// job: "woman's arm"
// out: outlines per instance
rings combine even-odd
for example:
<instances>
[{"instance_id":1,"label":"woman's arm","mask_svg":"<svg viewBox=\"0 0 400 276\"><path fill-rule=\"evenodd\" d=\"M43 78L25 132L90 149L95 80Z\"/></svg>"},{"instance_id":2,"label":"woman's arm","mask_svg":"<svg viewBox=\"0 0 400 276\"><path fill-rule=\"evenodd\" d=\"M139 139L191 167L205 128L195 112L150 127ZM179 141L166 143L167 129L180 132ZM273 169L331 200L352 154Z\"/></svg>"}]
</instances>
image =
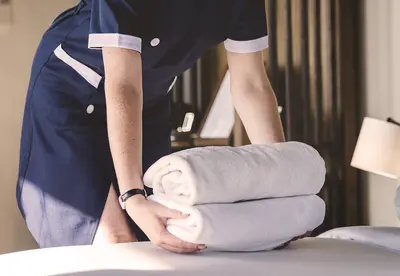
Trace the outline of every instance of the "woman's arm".
<instances>
[{"instance_id":1,"label":"woman's arm","mask_svg":"<svg viewBox=\"0 0 400 276\"><path fill-rule=\"evenodd\" d=\"M110 146L121 194L133 188L143 189L142 176L142 108L143 104L142 81L142 70L140 53L130 50L119 48L103 48L103 55L105 70L105 85L107 109L107 121Z\"/></svg>"},{"instance_id":2,"label":"woman's arm","mask_svg":"<svg viewBox=\"0 0 400 276\"><path fill-rule=\"evenodd\" d=\"M277 142L283 142L285 139L278 109L276 97L270 84L264 65L262 52L246 53L236 53L227 51L228 63L231 76L231 89L234 105L237 112L243 123L250 140L252 144L265 144Z\"/></svg>"},{"instance_id":3,"label":"woman's arm","mask_svg":"<svg viewBox=\"0 0 400 276\"><path fill-rule=\"evenodd\" d=\"M107 108L107 119L110 146L121 194L133 188L143 189L142 174L142 110L143 102L141 57L139 52L121 48L103 48L103 55L105 70L105 89ZM153 243L167 250L177 252L195 252L201 250L205 246L185 242L170 234L166 229L166 221L171 218L178 219L187 217L185 215L139 196L133 196L126 201L126 211Z\"/></svg>"},{"instance_id":4,"label":"woman's arm","mask_svg":"<svg viewBox=\"0 0 400 276\"><path fill-rule=\"evenodd\" d=\"M110 146L114 161L120 189L122 193L133 188L143 189L141 177L142 173L141 158L141 127L142 105L141 67L140 54L134 51L117 48L103 48L103 55L106 77L105 88L105 92L107 106L107 120ZM128 224L125 216L119 204L117 195L112 185L110 189L99 224L93 243L95 244L110 243L132 242L137 239Z\"/></svg>"},{"instance_id":5,"label":"woman's arm","mask_svg":"<svg viewBox=\"0 0 400 276\"><path fill-rule=\"evenodd\" d=\"M143 104L141 51L142 47L142 36L146 29L141 19L144 14L140 15L143 0L116 0L114 1L92 1L91 8L90 25L88 47L94 49L101 49L103 54L105 77L105 93L107 109L107 123L110 148L117 177L120 192L124 193L133 188L143 189L142 174L142 108ZM201 245L187 243L171 235L166 229L166 221L170 218L181 218L186 217L178 211L172 210L148 200L142 196L138 195L129 198L126 202L126 212L136 223L152 242L168 250L176 252L193 252L201 249ZM127 223L117 217L125 214L118 204L117 195L111 187L99 225L99 230L105 226L107 234L116 225Z\"/></svg>"}]
</instances>

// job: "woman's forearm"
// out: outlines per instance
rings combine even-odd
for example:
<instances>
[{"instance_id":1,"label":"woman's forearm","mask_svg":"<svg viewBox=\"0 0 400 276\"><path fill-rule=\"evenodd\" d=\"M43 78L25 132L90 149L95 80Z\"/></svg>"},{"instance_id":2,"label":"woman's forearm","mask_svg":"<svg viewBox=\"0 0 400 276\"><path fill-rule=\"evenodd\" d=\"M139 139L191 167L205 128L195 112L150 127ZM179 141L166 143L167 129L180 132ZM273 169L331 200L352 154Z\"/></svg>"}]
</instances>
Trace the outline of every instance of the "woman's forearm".
<instances>
[{"instance_id":1,"label":"woman's forearm","mask_svg":"<svg viewBox=\"0 0 400 276\"><path fill-rule=\"evenodd\" d=\"M240 86L239 84L235 89L239 91L232 91L233 99L236 111L241 119L252 144L265 144L277 142L282 142L285 140L277 104L276 98L267 80L265 84L261 86L255 86L251 84Z\"/></svg>"},{"instance_id":2,"label":"woman's forearm","mask_svg":"<svg viewBox=\"0 0 400 276\"><path fill-rule=\"evenodd\" d=\"M252 144L265 144L277 142L283 142L285 138L279 113L276 98L266 73L263 56L262 52L256 52L244 54L234 53L227 51L228 62L231 75L231 90L235 108L244 126Z\"/></svg>"},{"instance_id":3,"label":"woman's forearm","mask_svg":"<svg viewBox=\"0 0 400 276\"><path fill-rule=\"evenodd\" d=\"M107 107L107 118L109 141L112 156L121 194L133 188L143 188L142 175L142 111L143 101L141 63L141 57L139 53L130 50L115 48L103 49L103 56L105 67L106 76L105 81L105 91Z\"/></svg>"},{"instance_id":4,"label":"woman's forearm","mask_svg":"<svg viewBox=\"0 0 400 276\"><path fill-rule=\"evenodd\" d=\"M141 93L133 92L134 87L122 87L116 84L110 84L106 87L111 91L107 95L107 116L109 140L112 155L121 193L133 188L143 188L142 179L142 98ZM112 93L113 89L118 90L118 93Z\"/></svg>"}]
</instances>

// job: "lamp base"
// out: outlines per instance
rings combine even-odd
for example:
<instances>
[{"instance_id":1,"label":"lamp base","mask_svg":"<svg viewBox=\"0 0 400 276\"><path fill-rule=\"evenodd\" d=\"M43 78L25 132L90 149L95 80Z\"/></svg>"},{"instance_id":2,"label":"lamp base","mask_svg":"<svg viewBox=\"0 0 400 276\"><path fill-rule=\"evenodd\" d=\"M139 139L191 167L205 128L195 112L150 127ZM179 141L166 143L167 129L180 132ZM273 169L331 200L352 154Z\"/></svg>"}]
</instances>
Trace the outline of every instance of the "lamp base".
<instances>
[{"instance_id":1,"label":"lamp base","mask_svg":"<svg viewBox=\"0 0 400 276\"><path fill-rule=\"evenodd\" d=\"M389 118L388 117L386 121L393 124L400 126L400 123L396 121L390 117Z\"/></svg>"}]
</instances>

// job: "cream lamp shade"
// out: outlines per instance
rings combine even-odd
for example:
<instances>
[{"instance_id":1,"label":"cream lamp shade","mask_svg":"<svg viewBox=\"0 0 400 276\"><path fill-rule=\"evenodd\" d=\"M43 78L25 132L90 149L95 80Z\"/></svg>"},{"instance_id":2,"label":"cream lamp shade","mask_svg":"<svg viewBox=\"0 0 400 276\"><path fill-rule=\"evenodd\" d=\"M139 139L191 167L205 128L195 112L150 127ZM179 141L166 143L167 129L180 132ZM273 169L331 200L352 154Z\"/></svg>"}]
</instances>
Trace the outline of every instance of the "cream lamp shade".
<instances>
[{"instance_id":1,"label":"cream lamp shade","mask_svg":"<svg viewBox=\"0 0 400 276\"><path fill-rule=\"evenodd\" d=\"M396 179L400 177L400 128L399 124L391 120L385 121L367 117L365 117L363 121L362 125L351 163L351 166L362 170Z\"/></svg>"}]
</instances>

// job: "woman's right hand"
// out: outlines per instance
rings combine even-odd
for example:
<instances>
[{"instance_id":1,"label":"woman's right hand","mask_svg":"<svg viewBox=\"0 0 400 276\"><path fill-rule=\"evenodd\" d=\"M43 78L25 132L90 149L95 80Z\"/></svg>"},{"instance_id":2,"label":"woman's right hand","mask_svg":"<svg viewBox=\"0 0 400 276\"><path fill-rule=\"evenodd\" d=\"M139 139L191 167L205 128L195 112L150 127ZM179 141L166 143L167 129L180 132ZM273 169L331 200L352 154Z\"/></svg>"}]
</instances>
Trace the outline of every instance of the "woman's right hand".
<instances>
[{"instance_id":1,"label":"woman's right hand","mask_svg":"<svg viewBox=\"0 0 400 276\"><path fill-rule=\"evenodd\" d=\"M148 200L142 196L132 196L126 203L126 211L131 218L142 230L147 236L151 242L160 247L172 252L179 253L193 253L205 249L205 245L194 244L181 240L168 232L166 228L167 220L170 219L183 219L188 216L178 211L170 209L158 203Z\"/></svg>"}]
</instances>

